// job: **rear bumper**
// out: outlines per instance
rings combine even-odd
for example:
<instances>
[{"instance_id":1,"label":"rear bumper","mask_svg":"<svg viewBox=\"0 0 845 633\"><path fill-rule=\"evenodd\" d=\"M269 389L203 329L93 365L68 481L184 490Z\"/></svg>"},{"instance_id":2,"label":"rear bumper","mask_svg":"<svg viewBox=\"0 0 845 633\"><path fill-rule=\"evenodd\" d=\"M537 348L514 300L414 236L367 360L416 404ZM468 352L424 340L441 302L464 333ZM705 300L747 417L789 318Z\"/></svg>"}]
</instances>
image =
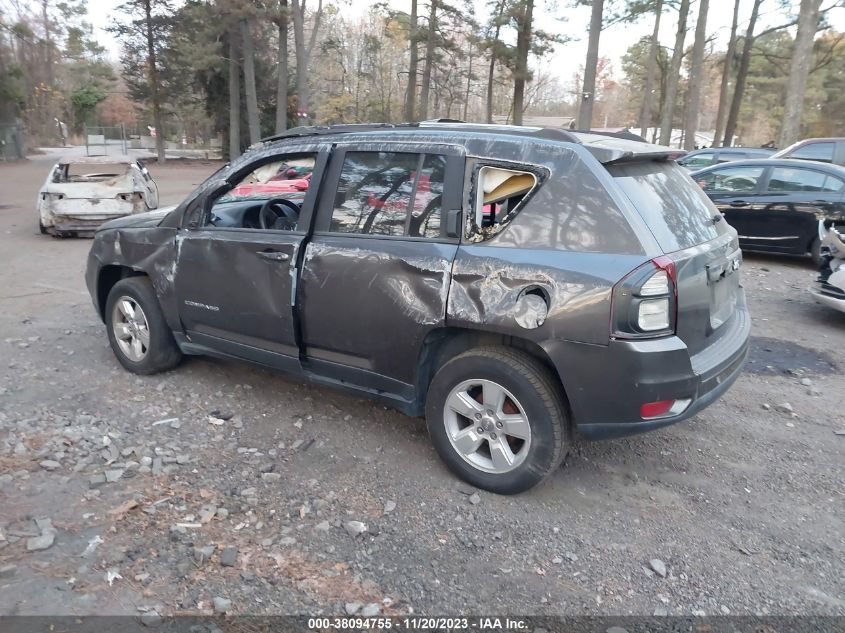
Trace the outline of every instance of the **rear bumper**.
<instances>
[{"instance_id":1,"label":"rear bumper","mask_svg":"<svg viewBox=\"0 0 845 633\"><path fill-rule=\"evenodd\" d=\"M580 435L588 439L605 439L627 436L664 427L689 418L714 402L731 386L741 372L748 353L750 320L745 303L744 294L740 294L738 305L733 317L723 327L727 328L716 341L698 354L691 356L685 344L677 337L643 341L611 341L608 346L579 346L584 349L575 349L576 344L563 345L547 351L557 367L566 390L576 428ZM640 415L641 404L671 399L691 399L689 406L677 415L655 419L643 420Z\"/></svg>"},{"instance_id":2,"label":"rear bumper","mask_svg":"<svg viewBox=\"0 0 845 633\"><path fill-rule=\"evenodd\" d=\"M52 223L44 226L48 233L58 234L65 233L88 233L92 234L105 222L130 215L131 212L106 215L99 215L93 218L87 218L83 216L68 216L56 215L52 216Z\"/></svg>"}]
</instances>

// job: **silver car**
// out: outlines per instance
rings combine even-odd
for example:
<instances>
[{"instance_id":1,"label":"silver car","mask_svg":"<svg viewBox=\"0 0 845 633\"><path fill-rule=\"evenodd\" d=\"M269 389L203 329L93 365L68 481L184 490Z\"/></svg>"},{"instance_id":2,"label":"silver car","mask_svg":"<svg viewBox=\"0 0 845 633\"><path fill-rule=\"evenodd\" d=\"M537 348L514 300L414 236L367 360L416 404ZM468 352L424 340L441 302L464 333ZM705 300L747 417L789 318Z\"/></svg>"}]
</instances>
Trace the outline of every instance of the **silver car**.
<instances>
[{"instance_id":1,"label":"silver car","mask_svg":"<svg viewBox=\"0 0 845 633\"><path fill-rule=\"evenodd\" d=\"M65 157L52 167L48 176L38 195L36 204L40 232L59 236L72 234L91 233L106 221L158 208L158 187L146 167L137 160L125 157L97 156L93 157Z\"/></svg>"}]
</instances>

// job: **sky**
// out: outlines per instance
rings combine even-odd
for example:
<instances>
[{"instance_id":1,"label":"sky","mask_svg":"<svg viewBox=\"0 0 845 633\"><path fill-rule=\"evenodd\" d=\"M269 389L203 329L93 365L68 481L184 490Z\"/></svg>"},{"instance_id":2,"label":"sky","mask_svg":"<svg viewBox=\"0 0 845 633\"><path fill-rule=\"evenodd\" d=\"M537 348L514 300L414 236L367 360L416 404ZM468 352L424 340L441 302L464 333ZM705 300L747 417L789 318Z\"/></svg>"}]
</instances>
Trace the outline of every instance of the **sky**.
<instances>
[{"instance_id":1,"label":"sky","mask_svg":"<svg viewBox=\"0 0 845 633\"><path fill-rule=\"evenodd\" d=\"M587 6L572 8L573 0L557 0L553 2L536 1L535 22L538 28L565 36L571 40L560 46L543 61L564 82L569 82L585 60L590 10ZM621 59L629 47L645 35L650 35L653 29L653 18L649 15L634 24L614 25L603 31L600 40L600 56L610 59L617 77L621 71ZM120 56L120 47L111 34L103 30L113 21L121 1L111 0L88 0L89 16L99 40L107 49L111 58L117 60ZM716 49L725 49L730 32L734 0L711 0L707 24L707 33L716 35ZM677 25L677 11L666 10L661 19L659 40L663 46L673 47ZM776 8L779 3L772 0L765 0L760 16L758 30L786 22L787 18ZM351 16L365 14L376 0L337 0L334 4L338 5L343 13ZM845 30L845 7L828 12L828 22L839 31ZM685 45L690 45L694 36L694 23L698 13L698 2L693 0ZM750 15L752 0L742 0L739 17L740 31L746 26ZM389 0L392 8L410 10L410 0ZM484 17L486 3L482 0L474 0L478 16ZM822 7L828 6L835 0L823 0ZM796 8L801 0L792 0ZM556 9L541 8L552 6Z\"/></svg>"}]
</instances>

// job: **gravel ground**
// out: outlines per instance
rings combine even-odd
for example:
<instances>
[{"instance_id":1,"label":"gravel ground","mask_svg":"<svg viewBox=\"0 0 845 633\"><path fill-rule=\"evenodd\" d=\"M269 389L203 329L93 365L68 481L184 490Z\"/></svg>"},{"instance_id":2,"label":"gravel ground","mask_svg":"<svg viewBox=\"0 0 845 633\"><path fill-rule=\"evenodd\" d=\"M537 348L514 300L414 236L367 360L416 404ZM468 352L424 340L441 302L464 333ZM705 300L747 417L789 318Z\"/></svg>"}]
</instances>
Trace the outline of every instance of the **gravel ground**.
<instances>
[{"instance_id":1,"label":"gravel ground","mask_svg":"<svg viewBox=\"0 0 845 633\"><path fill-rule=\"evenodd\" d=\"M436 458L423 423L377 404L242 364L192 357L170 373L140 378L120 369L84 288L83 271L90 240L38 236L33 201L51 162L49 155L0 167L0 247L4 256L0 306L0 614L336 614L481 613L554 615L845 614L845 523L843 517L845 445L840 350L845 348L845 316L815 304L805 290L815 275L807 260L747 256L742 273L753 315L753 353L746 372L723 399L688 422L632 439L576 445L560 471L543 485L518 497L500 497L467 487L451 476ZM162 204L174 204L217 165L175 163L151 168L161 188Z\"/></svg>"}]
</instances>

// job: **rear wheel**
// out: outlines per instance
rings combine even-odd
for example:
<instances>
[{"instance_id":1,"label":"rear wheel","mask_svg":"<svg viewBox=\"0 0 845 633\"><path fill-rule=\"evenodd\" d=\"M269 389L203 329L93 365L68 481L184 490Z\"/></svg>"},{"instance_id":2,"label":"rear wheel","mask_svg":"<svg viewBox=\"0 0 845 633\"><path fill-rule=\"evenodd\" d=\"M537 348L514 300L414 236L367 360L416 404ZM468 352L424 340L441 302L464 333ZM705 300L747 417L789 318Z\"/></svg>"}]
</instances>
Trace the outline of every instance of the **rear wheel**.
<instances>
[{"instance_id":1,"label":"rear wheel","mask_svg":"<svg viewBox=\"0 0 845 633\"><path fill-rule=\"evenodd\" d=\"M155 294L148 278L140 276L125 278L114 285L109 293L106 305L106 322L108 335L111 346L120 363L129 371L139 374L152 374L172 368L181 360L181 353L166 322Z\"/></svg>"},{"instance_id":2,"label":"rear wheel","mask_svg":"<svg viewBox=\"0 0 845 633\"><path fill-rule=\"evenodd\" d=\"M534 358L517 350L490 347L471 350L451 359L440 368L430 385L426 407L426 420L435 448L450 470L474 486L502 494L515 494L531 488L557 469L565 456L569 444L568 418L559 387L550 372Z\"/></svg>"}]
</instances>

